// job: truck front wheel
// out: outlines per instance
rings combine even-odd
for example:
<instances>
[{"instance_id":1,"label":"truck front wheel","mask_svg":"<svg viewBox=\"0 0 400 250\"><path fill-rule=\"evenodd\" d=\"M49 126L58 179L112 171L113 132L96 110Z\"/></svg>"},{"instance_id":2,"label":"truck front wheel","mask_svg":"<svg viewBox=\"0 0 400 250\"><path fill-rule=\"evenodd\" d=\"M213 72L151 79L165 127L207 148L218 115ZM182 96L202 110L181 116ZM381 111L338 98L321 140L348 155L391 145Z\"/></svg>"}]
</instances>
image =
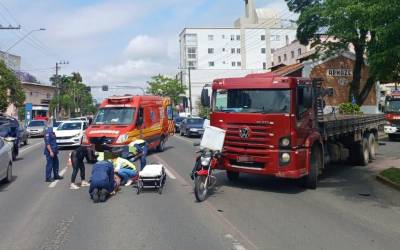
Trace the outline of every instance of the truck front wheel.
<instances>
[{"instance_id":1,"label":"truck front wheel","mask_svg":"<svg viewBox=\"0 0 400 250\"><path fill-rule=\"evenodd\" d=\"M303 182L303 186L310 189L316 189L318 180L319 171L322 169L323 165L323 161L321 149L318 145L313 145L310 157L310 162L309 171L308 175L304 177Z\"/></svg>"}]
</instances>

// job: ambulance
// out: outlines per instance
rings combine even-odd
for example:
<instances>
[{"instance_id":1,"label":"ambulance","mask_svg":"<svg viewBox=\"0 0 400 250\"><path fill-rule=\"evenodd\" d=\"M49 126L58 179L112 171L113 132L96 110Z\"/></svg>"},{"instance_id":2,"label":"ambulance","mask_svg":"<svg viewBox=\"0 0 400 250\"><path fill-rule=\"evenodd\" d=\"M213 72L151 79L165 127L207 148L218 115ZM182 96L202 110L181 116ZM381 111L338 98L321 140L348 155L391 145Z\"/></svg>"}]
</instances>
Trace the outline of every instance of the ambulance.
<instances>
[{"instance_id":1,"label":"ambulance","mask_svg":"<svg viewBox=\"0 0 400 250\"><path fill-rule=\"evenodd\" d=\"M113 147L122 147L137 139L142 139L147 142L150 150L163 151L168 138L173 131L173 111L170 98L155 96L138 96L127 95L123 96L113 96L105 99L101 104L98 112L89 128L84 133L82 144L89 147L89 161L94 161L94 151L95 145L107 145Z\"/></svg>"}]
</instances>

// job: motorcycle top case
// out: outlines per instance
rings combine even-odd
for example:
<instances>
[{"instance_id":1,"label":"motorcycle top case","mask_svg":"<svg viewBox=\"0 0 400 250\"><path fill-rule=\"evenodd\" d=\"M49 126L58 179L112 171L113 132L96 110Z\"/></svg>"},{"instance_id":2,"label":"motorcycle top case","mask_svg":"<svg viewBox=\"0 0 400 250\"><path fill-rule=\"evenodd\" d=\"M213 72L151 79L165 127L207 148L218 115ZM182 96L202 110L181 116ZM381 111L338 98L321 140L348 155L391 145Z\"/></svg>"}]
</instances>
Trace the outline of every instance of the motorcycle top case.
<instances>
[{"instance_id":1,"label":"motorcycle top case","mask_svg":"<svg viewBox=\"0 0 400 250\"><path fill-rule=\"evenodd\" d=\"M200 145L201 148L206 148L215 151L222 151L223 148L226 131L222 129L212 126L206 126L205 129Z\"/></svg>"}]
</instances>

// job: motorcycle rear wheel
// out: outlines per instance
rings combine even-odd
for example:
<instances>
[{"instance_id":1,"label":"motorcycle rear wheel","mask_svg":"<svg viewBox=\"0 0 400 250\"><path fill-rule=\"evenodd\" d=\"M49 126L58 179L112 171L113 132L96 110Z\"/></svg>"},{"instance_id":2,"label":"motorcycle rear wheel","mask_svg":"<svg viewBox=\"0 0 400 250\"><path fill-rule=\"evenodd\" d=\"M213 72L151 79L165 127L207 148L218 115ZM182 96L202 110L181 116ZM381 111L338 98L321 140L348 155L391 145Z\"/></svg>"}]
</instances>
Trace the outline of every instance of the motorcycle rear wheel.
<instances>
[{"instance_id":1,"label":"motorcycle rear wheel","mask_svg":"<svg viewBox=\"0 0 400 250\"><path fill-rule=\"evenodd\" d=\"M205 184L207 179L207 176L196 176L195 179L195 184L194 191L195 197L198 202L200 202L204 201L207 197L208 192L208 188Z\"/></svg>"}]
</instances>

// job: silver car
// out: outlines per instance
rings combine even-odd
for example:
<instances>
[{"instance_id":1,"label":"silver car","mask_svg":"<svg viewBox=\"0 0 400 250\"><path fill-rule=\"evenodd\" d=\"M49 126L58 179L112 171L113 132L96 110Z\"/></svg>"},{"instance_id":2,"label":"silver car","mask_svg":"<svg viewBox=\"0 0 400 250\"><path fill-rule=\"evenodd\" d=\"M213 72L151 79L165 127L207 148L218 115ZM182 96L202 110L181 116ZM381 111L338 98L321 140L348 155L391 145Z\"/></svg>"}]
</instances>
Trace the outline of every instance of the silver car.
<instances>
[{"instance_id":1,"label":"silver car","mask_svg":"<svg viewBox=\"0 0 400 250\"><path fill-rule=\"evenodd\" d=\"M0 137L0 180L6 182L11 182L12 180L12 140L11 143Z\"/></svg>"},{"instance_id":2,"label":"silver car","mask_svg":"<svg viewBox=\"0 0 400 250\"><path fill-rule=\"evenodd\" d=\"M42 137L45 135L47 127L46 125L46 121L42 120L33 120L31 121L30 121L26 129L29 137L41 136Z\"/></svg>"}]
</instances>

